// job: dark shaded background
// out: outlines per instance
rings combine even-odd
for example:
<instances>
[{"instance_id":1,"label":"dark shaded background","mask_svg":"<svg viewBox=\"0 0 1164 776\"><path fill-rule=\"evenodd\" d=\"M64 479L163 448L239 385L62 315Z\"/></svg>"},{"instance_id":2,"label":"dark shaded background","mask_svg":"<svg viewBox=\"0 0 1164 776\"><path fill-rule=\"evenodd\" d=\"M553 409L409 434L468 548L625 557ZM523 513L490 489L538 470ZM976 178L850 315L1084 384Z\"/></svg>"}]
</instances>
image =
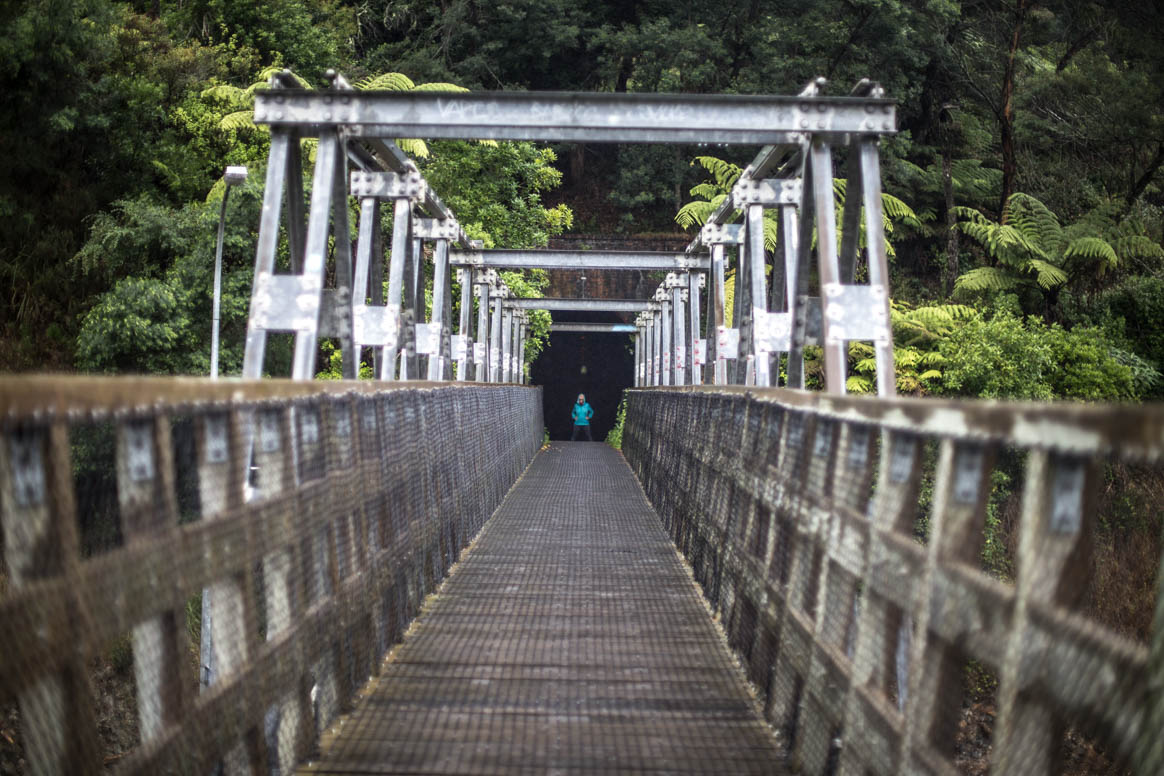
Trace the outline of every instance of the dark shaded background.
<instances>
[{"instance_id":1,"label":"dark shaded background","mask_svg":"<svg viewBox=\"0 0 1164 776\"><path fill-rule=\"evenodd\" d=\"M633 344L629 334L583 333L551 333L550 344L532 365L531 383L543 386L544 417L551 439L568 440L572 432L571 407L579 393L584 393L594 412L591 424L594 441L603 441L613 425L623 389L633 386ZM592 315L591 320L617 323L615 318ZM582 322L587 319L580 313L569 315L571 322Z\"/></svg>"}]
</instances>

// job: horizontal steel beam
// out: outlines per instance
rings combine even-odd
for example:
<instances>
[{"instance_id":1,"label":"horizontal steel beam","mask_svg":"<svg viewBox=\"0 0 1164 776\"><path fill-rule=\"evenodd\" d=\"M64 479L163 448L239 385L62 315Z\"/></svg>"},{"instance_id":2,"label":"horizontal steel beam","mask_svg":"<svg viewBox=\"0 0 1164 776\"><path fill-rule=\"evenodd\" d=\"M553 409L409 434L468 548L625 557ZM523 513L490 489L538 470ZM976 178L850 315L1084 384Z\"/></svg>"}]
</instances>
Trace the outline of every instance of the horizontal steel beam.
<instances>
[{"instance_id":1,"label":"horizontal steel beam","mask_svg":"<svg viewBox=\"0 0 1164 776\"><path fill-rule=\"evenodd\" d=\"M255 123L277 126L294 126L303 131L313 127L343 125L349 127L354 136L387 138L402 137L600 142L795 144L809 135L889 134L895 131L895 100L869 97L849 97L596 93L499 92L450 93L271 89L255 92Z\"/></svg>"},{"instance_id":2,"label":"horizontal steel beam","mask_svg":"<svg viewBox=\"0 0 1164 776\"><path fill-rule=\"evenodd\" d=\"M592 323L555 323L551 324L550 332L579 333L623 333L634 334L638 328L632 324Z\"/></svg>"},{"instance_id":3,"label":"horizontal steel beam","mask_svg":"<svg viewBox=\"0 0 1164 776\"><path fill-rule=\"evenodd\" d=\"M556 311L628 312L640 312L646 310L651 303L647 300L635 300L551 298L515 298L507 301L518 309L526 309Z\"/></svg>"},{"instance_id":4,"label":"horizontal steel beam","mask_svg":"<svg viewBox=\"0 0 1164 776\"><path fill-rule=\"evenodd\" d=\"M489 250L471 251L455 250L450 252L450 261L454 264L488 268L511 269L531 268L563 270L632 270L653 271L696 270L707 271L710 260L705 256L689 256L682 252L606 251L598 250L577 251L567 250Z\"/></svg>"}]
</instances>

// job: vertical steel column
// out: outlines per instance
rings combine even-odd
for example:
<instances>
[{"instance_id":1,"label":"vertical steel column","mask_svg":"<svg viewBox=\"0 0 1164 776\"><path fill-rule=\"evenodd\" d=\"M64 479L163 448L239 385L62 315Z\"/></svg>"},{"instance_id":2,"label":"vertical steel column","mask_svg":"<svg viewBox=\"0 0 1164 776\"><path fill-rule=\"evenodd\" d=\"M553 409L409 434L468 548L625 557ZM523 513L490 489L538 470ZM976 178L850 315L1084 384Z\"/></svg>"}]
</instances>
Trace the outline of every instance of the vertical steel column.
<instances>
[{"instance_id":1,"label":"vertical steel column","mask_svg":"<svg viewBox=\"0 0 1164 776\"><path fill-rule=\"evenodd\" d=\"M822 289L831 284L840 284L837 248L834 196L833 192L831 150L829 144L820 138L814 138L811 144L810 159L818 251L818 272ZM845 342L830 339L830 316L824 314L822 330L826 389L830 393L845 393L846 375ZM827 299L821 302L827 305Z\"/></svg>"},{"instance_id":2,"label":"vertical steel column","mask_svg":"<svg viewBox=\"0 0 1164 776\"><path fill-rule=\"evenodd\" d=\"M298 144L297 136L288 131L272 130L255 262L255 270L246 339L242 377L256 379L261 377L268 331L266 327L258 324L257 317L260 288L268 278L273 279L279 238L279 227L285 183L290 167L291 149ZM289 239L293 269L299 260L295 250L301 243ZM302 209L302 188L298 193ZM297 192L291 191L292 200Z\"/></svg>"},{"instance_id":3,"label":"vertical steel column","mask_svg":"<svg viewBox=\"0 0 1164 776\"><path fill-rule=\"evenodd\" d=\"M424 320L424 294L422 266L423 262L423 240L410 233L410 239L406 250L407 263L404 276L405 292L403 310L405 330L403 340L404 353L402 354L401 379L412 380L420 379L420 369L422 362L417 353L417 332L416 325Z\"/></svg>"},{"instance_id":4,"label":"vertical steel column","mask_svg":"<svg viewBox=\"0 0 1164 776\"><path fill-rule=\"evenodd\" d=\"M444 379L443 366L445 362L444 343L444 330L446 326L446 286L450 285L448 254L448 241L444 239L436 239L434 250L434 271L432 293L432 306L429 322L431 338L433 329L436 330L437 345L436 352L429 355L427 377L428 381L438 381ZM423 291L418 299L423 300Z\"/></svg>"},{"instance_id":5,"label":"vertical steel column","mask_svg":"<svg viewBox=\"0 0 1164 776\"><path fill-rule=\"evenodd\" d=\"M513 311L509 304L502 304L502 329L500 382L507 383L511 382L511 374L512 360L511 356L512 340L512 325Z\"/></svg>"},{"instance_id":6,"label":"vertical steel column","mask_svg":"<svg viewBox=\"0 0 1164 776\"><path fill-rule=\"evenodd\" d=\"M813 240L814 204L813 166L808 161L809 151L803 148L801 167L802 188L797 227L795 259L786 262L787 277L786 281L792 303L793 321L791 342L787 370L787 387L805 389L804 359L803 354L811 305L820 303L808 296L809 273Z\"/></svg>"},{"instance_id":7,"label":"vertical steel column","mask_svg":"<svg viewBox=\"0 0 1164 776\"><path fill-rule=\"evenodd\" d=\"M405 270L411 243L412 203L408 198L395 198L391 250L389 265L388 296L387 302L389 306L395 305L397 312L397 322L395 342L391 353L385 351L380 374L381 380L395 380L397 373L397 361L399 360L401 379L405 379L406 373L405 359L402 347L403 322L400 312L403 308L403 301Z\"/></svg>"},{"instance_id":8,"label":"vertical steel column","mask_svg":"<svg viewBox=\"0 0 1164 776\"><path fill-rule=\"evenodd\" d=\"M468 268L460 268L458 272L458 280L460 287L460 303L458 333L461 343L456 366L456 381L468 381L468 367L471 357L472 340L470 334L472 303L472 284L471 279L472 271Z\"/></svg>"},{"instance_id":9,"label":"vertical steel column","mask_svg":"<svg viewBox=\"0 0 1164 776\"><path fill-rule=\"evenodd\" d=\"M648 310L644 313L646 333L646 353L644 381L645 386L656 386L655 373L657 346L654 303L648 305Z\"/></svg>"},{"instance_id":10,"label":"vertical steel column","mask_svg":"<svg viewBox=\"0 0 1164 776\"><path fill-rule=\"evenodd\" d=\"M703 274L691 271L687 274L688 284L688 300L690 316L690 343L687 349L689 366L691 377L691 384L699 386L702 382L702 364L696 364L695 355L696 341L700 339L700 282ZM704 359L706 359L706 342L704 348Z\"/></svg>"},{"instance_id":11,"label":"vertical steel column","mask_svg":"<svg viewBox=\"0 0 1164 776\"><path fill-rule=\"evenodd\" d=\"M790 322L794 316L797 305L797 264L799 260L798 236L799 228L796 205L780 205L780 242L782 256L773 260L773 278L771 294L773 309L782 309ZM777 373L770 383L774 385L779 382L780 354L778 352L775 367ZM784 347L791 348L791 334L793 326L789 323L787 330L787 342ZM799 372L803 376L803 358L798 366ZM792 372L790 351L789 356L788 375ZM787 376L784 384L790 384Z\"/></svg>"},{"instance_id":12,"label":"vertical steel column","mask_svg":"<svg viewBox=\"0 0 1164 776\"><path fill-rule=\"evenodd\" d=\"M869 263L869 280L871 286L881 286L884 290L884 313L886 322L890 321L889 298L889 277L885 245L878 152L878 142L876 137L864 137L859 142L860 164L864 205L867 247ZM878 395L884 397L896 395L896 378L892 336L883 341L874 343L877 373Z\"/></svg>"},{"instance_id":13,"label":"vertical steel column","mask_svg":"<svg viewBox=\"0 0 1164 776\"><path fill-rule=\"evenodd\" d=\"M634 374L633 383L634 387L641 387L642 342L643 332L643 328L640 321L636 318L636 333L634 336Z\"/></svg>"},{"instance_id":14,"label":"vertical steel column","mask_svg":"<svg viewBox=\"0 0 1164 776\"><path fill-rule=\"evenodd\" d=\"M749 271L748 275L751 310L749 354L754 355L755 385L770 386L769 373L770 355L768 351L767 334L767 294L765 286L765 270L766 260L763 213L764 209L762 205L754 204L747 207L747 260L749 264Z\"/></svg>"},{"instance_id":15,"label":"vertical steel column","mask_svg":"<svg viewBox=\"0 0 1164 776\"><path fill-rule=\"evenodd\" d=\"M708 338L710 350L714 351L714 365L713 382L717 385L727 385L727 366L718 346L718 333L725 325L725 286L724 245L715 243L711 248L711 280L712 288L709 292L709 303Z\"/></svg>"},{"instance_id":16,"label":"vertical steel column","mask_svg":"<svg viewBox=\"0 0 1164 776\"><path fill-rule=\"evenodd\" d=\"M669 283L670 289L673 330L672 340L673 374L673 385L686 385L686 361L687 353L685 344L686 328L684 312L686 302L683 276L676 276L674 283Z\"/></svg>"},{"instance_id":17,"label":"vertical steel column","mask_svg":"<svg viewBox=\"0 0 1164 776\"><path fill-rule=\"evenodd\" d=\"M660 384L666 386L672 384L671 375L672 370L671 363L672 317L670 299L665 288L659 288L656 293L656 298L660 306L661 363L660 378Z\"/></svg>"},{"instance_id":18,"label":"vertical steel column","mask_svg":"<svg viewBox=\"0 0 1164 776\"><path fill-rule=\"evenodd\" d=\"M517 352L518 382L524 385L527 381L525 371L525 350L528 333L528 315L522 310L521 317L521 321L519 329L519 345Z\"/></svg>"},{"instance_id":19,"label":"vertical steel column","mask_svg":"<svg viewBox=\"0 0 1164 776\"><path fill-rule=\"evenodd\" d=\"M490 329L490 286L488 282L488 271L472 270L474 277L474 286L478 299L478 313L476 335L476 341L474 346L475 378L478 382L489 382L490 344L492 340Z\"/></svg>"},{"instance_id":20,"label":"vertical steel column","mask_svg":"<svg viewBox=\"0 0 1164 776\"><path fill-rule=\"evenodd\" d=\"M501 381L502 345L502 307L504 300L501 289L497 289L497 294L492 296L492 307L490 328L489 371L489 382L495 383Z\"/></svg>"}]
</instances>

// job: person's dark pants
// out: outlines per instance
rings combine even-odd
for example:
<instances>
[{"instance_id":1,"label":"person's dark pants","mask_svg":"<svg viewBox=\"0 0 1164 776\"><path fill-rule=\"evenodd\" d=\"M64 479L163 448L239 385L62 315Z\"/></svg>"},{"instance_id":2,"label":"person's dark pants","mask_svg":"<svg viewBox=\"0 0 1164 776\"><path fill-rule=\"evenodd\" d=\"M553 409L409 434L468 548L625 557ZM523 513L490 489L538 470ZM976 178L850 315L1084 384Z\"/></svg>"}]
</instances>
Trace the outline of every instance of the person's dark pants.
<instances>
[{"instance_id":1,"label":"person's dark pants","mask_svg":"<svg viewBox=\"0 0 1164 776\"><path fill-rule=\"evenodd\" d=\"M580 430L584 431L587 441L593 441L589 424L583 425L574 424L571 441L577 441Z\"/></svg>"}]
</instances>

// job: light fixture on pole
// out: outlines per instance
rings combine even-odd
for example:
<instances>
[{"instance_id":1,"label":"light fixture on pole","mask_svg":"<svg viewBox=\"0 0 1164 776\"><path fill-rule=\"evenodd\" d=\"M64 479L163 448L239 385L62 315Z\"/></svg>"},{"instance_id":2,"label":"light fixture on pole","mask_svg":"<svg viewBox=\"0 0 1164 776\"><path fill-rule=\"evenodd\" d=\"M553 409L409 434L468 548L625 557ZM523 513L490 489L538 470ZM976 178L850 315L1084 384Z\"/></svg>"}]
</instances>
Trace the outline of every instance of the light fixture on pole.
<instances>
[{"instance_id":1,"label":"light fixture on pole","mask_svg":"<svg viewBox=\"0 0 1164 776\"><path fill-rule=\"evenodd\" d=\"M225 188L222 200L218 227L215 260L213 294L212 323L211 366L210 377L218 378L221 282L221 270L224 236L225 215L230 190L232 186L242 184L247 178L247 170L245 166L227 166L224 176Z\"/></svg>"}]
</instances>

